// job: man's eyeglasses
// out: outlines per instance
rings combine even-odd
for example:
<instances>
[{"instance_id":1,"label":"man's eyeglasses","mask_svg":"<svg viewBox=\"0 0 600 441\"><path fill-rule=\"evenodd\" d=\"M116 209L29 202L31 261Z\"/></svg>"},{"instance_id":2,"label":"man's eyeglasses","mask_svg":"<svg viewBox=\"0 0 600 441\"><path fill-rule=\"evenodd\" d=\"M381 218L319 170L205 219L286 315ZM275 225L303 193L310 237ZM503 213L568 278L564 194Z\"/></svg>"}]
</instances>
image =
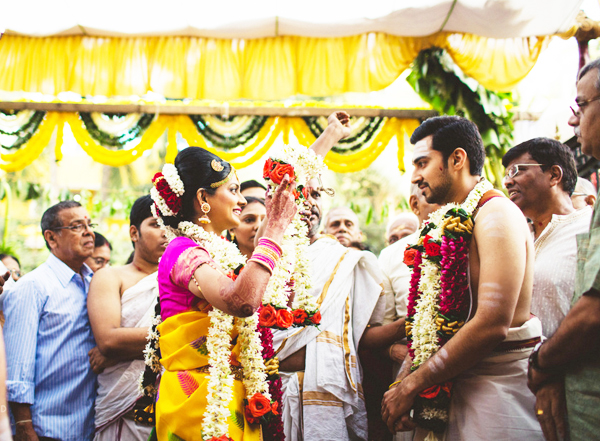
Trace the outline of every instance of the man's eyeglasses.
<instances>
[{"instance_id":1,"label":"man's eyeglasses","mask_svg":"<svg viewBox=\"0 0 600 441\"><path fill-rule=\"evenodd\" d=\"M56 227L50 229L54 230L58 230L67 229L72 231L76 233L81 233L87 229L94 230L97 226L98 225L94 223L91 223L87 224L77 224L75 225Z\"/></svg>"},{"instance_id":2,"label":"man's eyeglasses","mask_svg":"<svg viewBox=\"0 0 600 441\"><path fill-rule=\"evenodd\" d=\"M570 108L571 110L576 117L580 117L583 108L588 105L592 102L599 100L600 100L600 96L587 100L581 101L580 102L576 100L575 101L577 109L576 111L571 105Z\"/></svg>"},{"instance_id":3,"label":"man's eyeglasses","mask_svg":"<svg viewBox=\"0 0 600 441\"><path fill-rule=\"evenodd\" d=\"M506 172L505 179L508 178L512 179L513 178L518 175L518 174L521 170L520 171L520 167L537 166L544 166L544 164L515 164L508 168Z\"/></svg>"},{"instance_id":4,"label":"man's eyeglasses","mask_svg":"<svg viewBox=\"0 0 600 441\"><path fill-rule=\"evenodd\" d=\"M20 270L13 269L9 269L9 271L13 277L15 277L20 278L22 274L21 274Z\"/></svg>"}]
</instances>

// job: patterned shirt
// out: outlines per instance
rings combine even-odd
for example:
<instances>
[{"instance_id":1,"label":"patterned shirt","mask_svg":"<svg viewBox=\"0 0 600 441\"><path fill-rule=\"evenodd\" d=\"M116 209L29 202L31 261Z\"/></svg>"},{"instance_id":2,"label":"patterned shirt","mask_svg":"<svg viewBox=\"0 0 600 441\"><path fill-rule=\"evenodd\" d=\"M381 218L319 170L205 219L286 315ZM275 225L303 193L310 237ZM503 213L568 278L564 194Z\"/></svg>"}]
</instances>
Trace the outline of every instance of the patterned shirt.
<instances>
[{"instance_id":1,"label":"patterned shirt","mask_svg":"<svg viewBox=\"0 0 600 441\"><path fill-rule=\"evenodd\" d=\"M7 386L8 401L31 404L32 421L37 435L63 440L91 440L94 432L94 403L96 392L96 377L91 368L87 353L95 344L87 312L87 297L92 271L84 264L81 270L82 277L51 253L46 262L19 280L15 287L7 293L4 303L6 322L4 329L8 367Z\"/></svg>"},{"instance_id":2,"label":"patterned shirt","mask_svg":"<svg viewBox=\"0 0 600 441\"><path fill-rule=\"evenodd\" d=\"M600 361L596 358L578 363L570 369L565 378L566 397L571 441L597 439L600 428ZM589 233L581 234L577 236L578 253L577 268L575 283L575 291L572 301L572 306L585 294L593 288L600 293L600 198L596 203ZM589 311L593 314L598 314L600 311ZM594 347L589 350L594 351Z\"/></svg>"}]
</instances>

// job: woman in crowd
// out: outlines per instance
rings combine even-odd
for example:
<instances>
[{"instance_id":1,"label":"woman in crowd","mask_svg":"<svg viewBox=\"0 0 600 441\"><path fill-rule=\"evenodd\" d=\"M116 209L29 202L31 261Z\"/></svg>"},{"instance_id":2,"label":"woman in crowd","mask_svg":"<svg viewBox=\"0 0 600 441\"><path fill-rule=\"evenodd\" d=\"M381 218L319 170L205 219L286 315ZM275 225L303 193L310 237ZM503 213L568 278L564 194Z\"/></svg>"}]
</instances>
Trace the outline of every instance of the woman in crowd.
<instances>
[{"instance_id":1,"label":"woman in crowd","mask_svg":"<svg viewBox=\"0 0 600 441\"><path fill-rule=\"evenodd\" d=\"M173 167L167 164L153 180L155 186L152 191L159 219L173 238L160 261L158 274L161 320L159 327L161 362L166 370L161 378L159 396L156 406L156 425L158 439L201 439L200 432L213 434L215 439L225 432L234 440L260 439L259 424L249 424L244 415L245 390L239 359L241 350L238 335L239 322L230 317L249 317L258 308L278 255L284 232L296 212L292 190L294 183L286 176L277 191L266 199L266 226L264 236L239 276L235 274L245 259L233 244L221 238L222 232L239 227L241 214L246 202L239 190L239 181L232 166L206 150L196 147L190 147L178 153ZM233 349L221 363L209 363L215 355L211 350L225 338L226 351L230 351L228 332L232 332ZM226 388L229 380L232 376L236 379ZM212 328L218 334L210 334Z\"/></svg>"},{"instance_id":2,"label":"woman in crowd","mask_svg":"<svg viewBox=\"0 0 600 441\"><path fill-rule=\"evenodd\" d=\"M85 262L90 268L94 272L95 272L109 264L111 256L112 247L109 241L101 234L95 231L95 235L94 250L92 256L88 257Z\"/></svg>"},{"instance_id":3,"label":"woman in crowd","mask_svg":"<svg viewBox=\"0 0 600 441\"><path fill-rule=\"evenodd\" d=\"M263 199L247 196L245 198L247 202L242 211L240 218L240 225L234 228L229 231L229 237L238 247L241 253L248 258L250 258L255 248L255 237L258 230L266 215L265 203Z\"/></svg>"}]
</instances>

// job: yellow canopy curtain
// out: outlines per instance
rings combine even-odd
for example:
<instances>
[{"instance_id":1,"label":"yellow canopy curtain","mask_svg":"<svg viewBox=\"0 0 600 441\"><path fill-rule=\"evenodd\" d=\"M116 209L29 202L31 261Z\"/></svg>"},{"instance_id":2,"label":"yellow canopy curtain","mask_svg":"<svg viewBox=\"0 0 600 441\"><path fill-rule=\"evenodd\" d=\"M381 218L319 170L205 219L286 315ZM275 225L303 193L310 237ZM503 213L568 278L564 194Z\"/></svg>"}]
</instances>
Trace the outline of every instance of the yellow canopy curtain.
<instances>
[{"instance_id":1,"label":"yellow canopy curtain","mask_svg":"<svg viewBox=\"0 0 600 441\"><path fill-rule=\"evenodd\" d=\"M54 96L69 90L84 96L141 96L151 91L170 98L229 100L238 99L275 100L297 95L322 96L351 92L367 92L381 89L389 85L407 68L421 50L436 46L446 49L460 68L487 88L498 91L510 90L530 71L550 37L533 37L496 40L467 34L453 34L443 32L425 37L399 37L381 33L372 33L340 38L317 38L288 36L254 39L221 39L197 37L152 37L118 38L76 36L39 38L5 35L0 42L0 91L37 92Z\"/></svg>"},{"instance_id":2,"label":"yellow canopy curtain","mask_svg":"<svg viewBox=\"0 0 600 441\"><path fill-rule=\"evenodd\" d=\"M316 138L302 117L269 117L255 136L243 145L230 149L218 148L208 143L188 115L158 115L149 125L143 135L123 149L105 147L95 140L77 112L52 112L47 112L35 132L23 146L10 153L0 153L0 169L9 172L21 170L31 164L43 152L56 130L55 156L58 161L62 158L61 148L63 141L63 130L65 123L68 124L77 142L94 161L107 165L116 167L132 163L155 145L158 139L167 131L167 148L166 161L172 163L178 151L175 134L180 133L188 144L203 147L232 163L238 169L243 168L255 162L265 155L277 139L282 135L284 143L288 143L291 135L295 136L302 145L309 146ZM384 118L372 138L358 149L347 153L330 152L325 161L329 168L336 172L352 172L366 168L378 157L386 146L396 137L400 170L404 170L403 158L405 135L410 135L419 124L417 119L392 118Z\"/></svg>"}]
</instances>

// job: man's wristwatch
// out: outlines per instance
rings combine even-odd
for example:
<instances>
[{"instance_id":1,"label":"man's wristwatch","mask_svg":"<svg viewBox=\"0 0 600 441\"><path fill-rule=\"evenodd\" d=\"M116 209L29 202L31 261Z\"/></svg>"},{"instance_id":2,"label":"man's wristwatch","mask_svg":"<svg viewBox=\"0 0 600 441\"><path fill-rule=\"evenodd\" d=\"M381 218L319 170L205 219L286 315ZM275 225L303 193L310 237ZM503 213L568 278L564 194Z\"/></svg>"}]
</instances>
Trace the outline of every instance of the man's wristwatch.
<instances>
[{"instance_id":1,"label":"man's wristwatch","mask_svg":"<svg viewBox=\"0 0 600 441\"><path fill-rule=\"evenodd\" d=\"M538 361L539 352L544 342L545 341L539 341L534 348L529 357L529 366L539 372L545 374L551 374L556 372L556 369L550 368L540 368Z\"/></svg>"}]
</instances>

